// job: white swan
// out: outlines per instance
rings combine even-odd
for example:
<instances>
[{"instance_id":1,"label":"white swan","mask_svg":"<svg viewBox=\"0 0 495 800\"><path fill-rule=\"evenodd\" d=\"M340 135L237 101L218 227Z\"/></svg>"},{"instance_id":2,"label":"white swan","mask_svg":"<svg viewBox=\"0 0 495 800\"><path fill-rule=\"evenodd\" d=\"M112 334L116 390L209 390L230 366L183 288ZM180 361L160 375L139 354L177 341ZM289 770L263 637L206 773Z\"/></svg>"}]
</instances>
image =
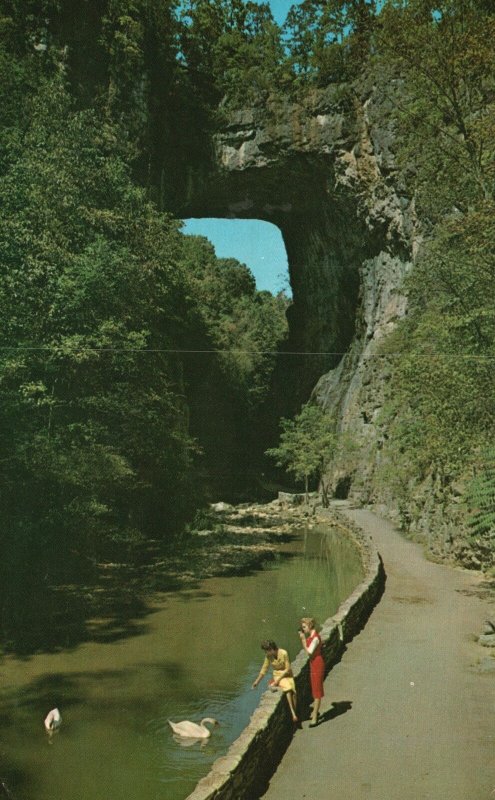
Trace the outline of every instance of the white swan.
<instances>
[{"instance_id":1,"label":"white swan","mask_svg":"<svg viewBox=\"0 0 495 800\"><path fill-rule=\"evenodd\" d=\"M58 708L54 708L49 712L44 721L45 729L49 732L56 730L60 727L62 720L61 715Z\"/></svg>"},{"instance_id":2,"label":"white swan","mask_svg":"<svg viewBox=\"0 0 495 800\"><path fill-rule=\"evenodd\" d=\"M189 721L183 721L176 723L167 720L174 733L181 737L202 738L202 739L210 737L211 731L206 727L205 723L208 723L212 725L219 725L218 721L212 718L203 718L199 724Z\"/></svg>"}]
</instances>

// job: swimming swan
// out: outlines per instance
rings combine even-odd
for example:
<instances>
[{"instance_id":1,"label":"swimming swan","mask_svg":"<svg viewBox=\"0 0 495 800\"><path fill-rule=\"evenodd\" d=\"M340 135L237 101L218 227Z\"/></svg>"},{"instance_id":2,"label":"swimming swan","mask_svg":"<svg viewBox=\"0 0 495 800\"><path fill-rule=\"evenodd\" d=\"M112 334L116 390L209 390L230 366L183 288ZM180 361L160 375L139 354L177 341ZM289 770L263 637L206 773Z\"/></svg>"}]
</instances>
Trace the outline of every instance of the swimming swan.
<instances>
[{"instance_id":1,"label":"swimming swan","mask_svg":"<svg viewBox=\"0 0 495 800\"><path fill-rule=\"evenodd\" d=\"M54 708L49 712L44 721L44 725L47 731L51 732L59 728L61 724L62 720L60 713L58 708Z\"/></svg>"},{"instance_id":2,"label":"swimming swan","mask_svg":"<svg viewBox=\"0 0 495 800\"><path fill-rule=\"evenodd\" d=\"M167 720L174 733L181 737L204 738L210 737L211 731L206 727L205 723L209 723L213 725L217 725L219 724L217 720L210 718L203 718L199 724L189 721L183 721L176 723Z\"/></svg>"}]
</instances>

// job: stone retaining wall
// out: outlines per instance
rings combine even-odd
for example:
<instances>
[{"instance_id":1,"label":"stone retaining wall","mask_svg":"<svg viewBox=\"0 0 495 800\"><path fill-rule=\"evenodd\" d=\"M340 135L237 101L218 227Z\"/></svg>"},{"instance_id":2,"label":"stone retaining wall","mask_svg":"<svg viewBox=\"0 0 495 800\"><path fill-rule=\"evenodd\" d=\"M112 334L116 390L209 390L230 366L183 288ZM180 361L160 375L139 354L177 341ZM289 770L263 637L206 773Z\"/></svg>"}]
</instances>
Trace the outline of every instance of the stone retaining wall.
<instances>
[{"instance_id":1,"label":"stone retaining wall","mask_svg":"<svg viewBox=\"0 0 495 800\"><path fill-rule=\"evenodd\" d=\"M281 693L273 693L267 690L263 695L247 726L230 747L226 755L216 760L207 776L200 780L195 789L185 800L254 800L263 792L289 744L293 734L287 703ZM383 591L385 577L381 559L370 538L351 522L333 512L328 517L328 522L342 529L343 533L352 537L360 547L365 575L364 579L341 605L334 616L326 620L320 631L327 671L339 661L347 643L361 630ZM292 664L297 687L299 709L307 708L310 700L309 665L306 655L302 649Z\"/></svg>"}]
</instances>

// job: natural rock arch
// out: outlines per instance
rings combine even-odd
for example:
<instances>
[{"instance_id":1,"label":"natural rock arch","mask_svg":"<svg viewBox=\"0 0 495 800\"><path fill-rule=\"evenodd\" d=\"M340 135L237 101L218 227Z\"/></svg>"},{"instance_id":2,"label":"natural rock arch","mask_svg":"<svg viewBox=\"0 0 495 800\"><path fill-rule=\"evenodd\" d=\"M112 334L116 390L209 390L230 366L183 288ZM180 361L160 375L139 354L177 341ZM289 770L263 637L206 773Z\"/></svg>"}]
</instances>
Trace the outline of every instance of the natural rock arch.
<instances>
[{"instance_id":1,"label":"natural rock arch","mask_svg":"<svg viewBox=\"0 0 495 800\"><path fill-rule=\"evenodd\" d=\"M379 408L383 384L375 360L377 342L405 312L405 301L399 290L404 274L409 268L416 235L413 207L398 179L393 150L394 144L390 100L370 78L368 87L330 87L312 94L299 104L278 99L267 106L223 113L224 121L211 135L205 134L199 149L182 154L181 170L175 163L173 180L167 180L167 164L159 165L162 204L181 217L237 217L262 219L279 226L285 242L294 302L289 311L290 338L288 350L316 354L293 360L289 370L298 372L294 385L298 402L306 399L318 380L316 391L323 406L337 413L341 425L361 434L363 444L371 443L376 431L370 423ZM364 463L363 480L369 467ZM340 473L335 480L348 479Z\"/></svg>"}]
</instances>

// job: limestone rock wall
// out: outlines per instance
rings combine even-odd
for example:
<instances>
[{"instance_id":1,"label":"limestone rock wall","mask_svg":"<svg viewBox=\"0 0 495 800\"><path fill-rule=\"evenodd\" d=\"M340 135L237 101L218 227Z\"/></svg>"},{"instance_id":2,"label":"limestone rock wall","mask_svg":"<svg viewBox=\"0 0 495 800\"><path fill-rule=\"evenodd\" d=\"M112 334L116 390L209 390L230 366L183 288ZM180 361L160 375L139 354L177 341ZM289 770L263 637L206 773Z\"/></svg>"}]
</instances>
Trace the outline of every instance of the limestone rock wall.
<instances>
[{"instance_id":1,"label":"limestone rock wall","mask_svg":"<svg viewBox=\"0 0 495 800\"><path fill-rule=\"evenodd\" d=\"M386 95L372 75L362 87L334 86L313 93L298 104L278 99L264 107L224 113L211 141L209 158L199 170L192 166L175 185L175 196L167 199L178 215L256 218L272 222L280 228L286 245L294 303L289 310L290 338L287 349L311 354L293 364L299 378L295 389L298 403L305 401L321 374L337 369L336 378L329 377L326 384L338 383L339 403L344 403L350 412L357 385L341 364L343 356L352 350L351 371L367 372L367 344L384 333L405 310L404 302L392 296L411 264L416 225L413 205L398 183L393 151L394 137L390 113L399 85L389 80Z\"/></svg>"},{"instance_id":2,"label":"limestone rock wall","mask_svg":"<svg viewBox=\"0 0 495 800\"><path fill-rule=\"evenodd\" d=\"M282 232L288 256L293 302L288 312L290 337L285 350L303 353L280 359L282 374L278 395L293 402L276 408L279 415L294 414L313 392L326 410L337 416L341 430L351 430L358 446L353 458L334 466L330 481L337 495L377 504L395 520L400 518L438 554L459 553L465 546L456 540L457 517L448 506L431 505L431 496L440 497L431 484L411 487L411 509L399 508L395 497L376 480L385 430L378 424L390 371L390 359L378 354L379 345L407 312L407 300L403 293L403 279L412 268L421 242L421 226L416 215L413 199L406 193L396 161L396 136L393 113L401 91L401 81L389 75L370 74L356 86L335 86L313 92L297 103L278 99L261 107L232 112L220 109L220 120L211 138L207 157L199 170L193 166L175 183L172 205L178 215L256 218L275 223Z\"/></svg>"}]
</instances>

